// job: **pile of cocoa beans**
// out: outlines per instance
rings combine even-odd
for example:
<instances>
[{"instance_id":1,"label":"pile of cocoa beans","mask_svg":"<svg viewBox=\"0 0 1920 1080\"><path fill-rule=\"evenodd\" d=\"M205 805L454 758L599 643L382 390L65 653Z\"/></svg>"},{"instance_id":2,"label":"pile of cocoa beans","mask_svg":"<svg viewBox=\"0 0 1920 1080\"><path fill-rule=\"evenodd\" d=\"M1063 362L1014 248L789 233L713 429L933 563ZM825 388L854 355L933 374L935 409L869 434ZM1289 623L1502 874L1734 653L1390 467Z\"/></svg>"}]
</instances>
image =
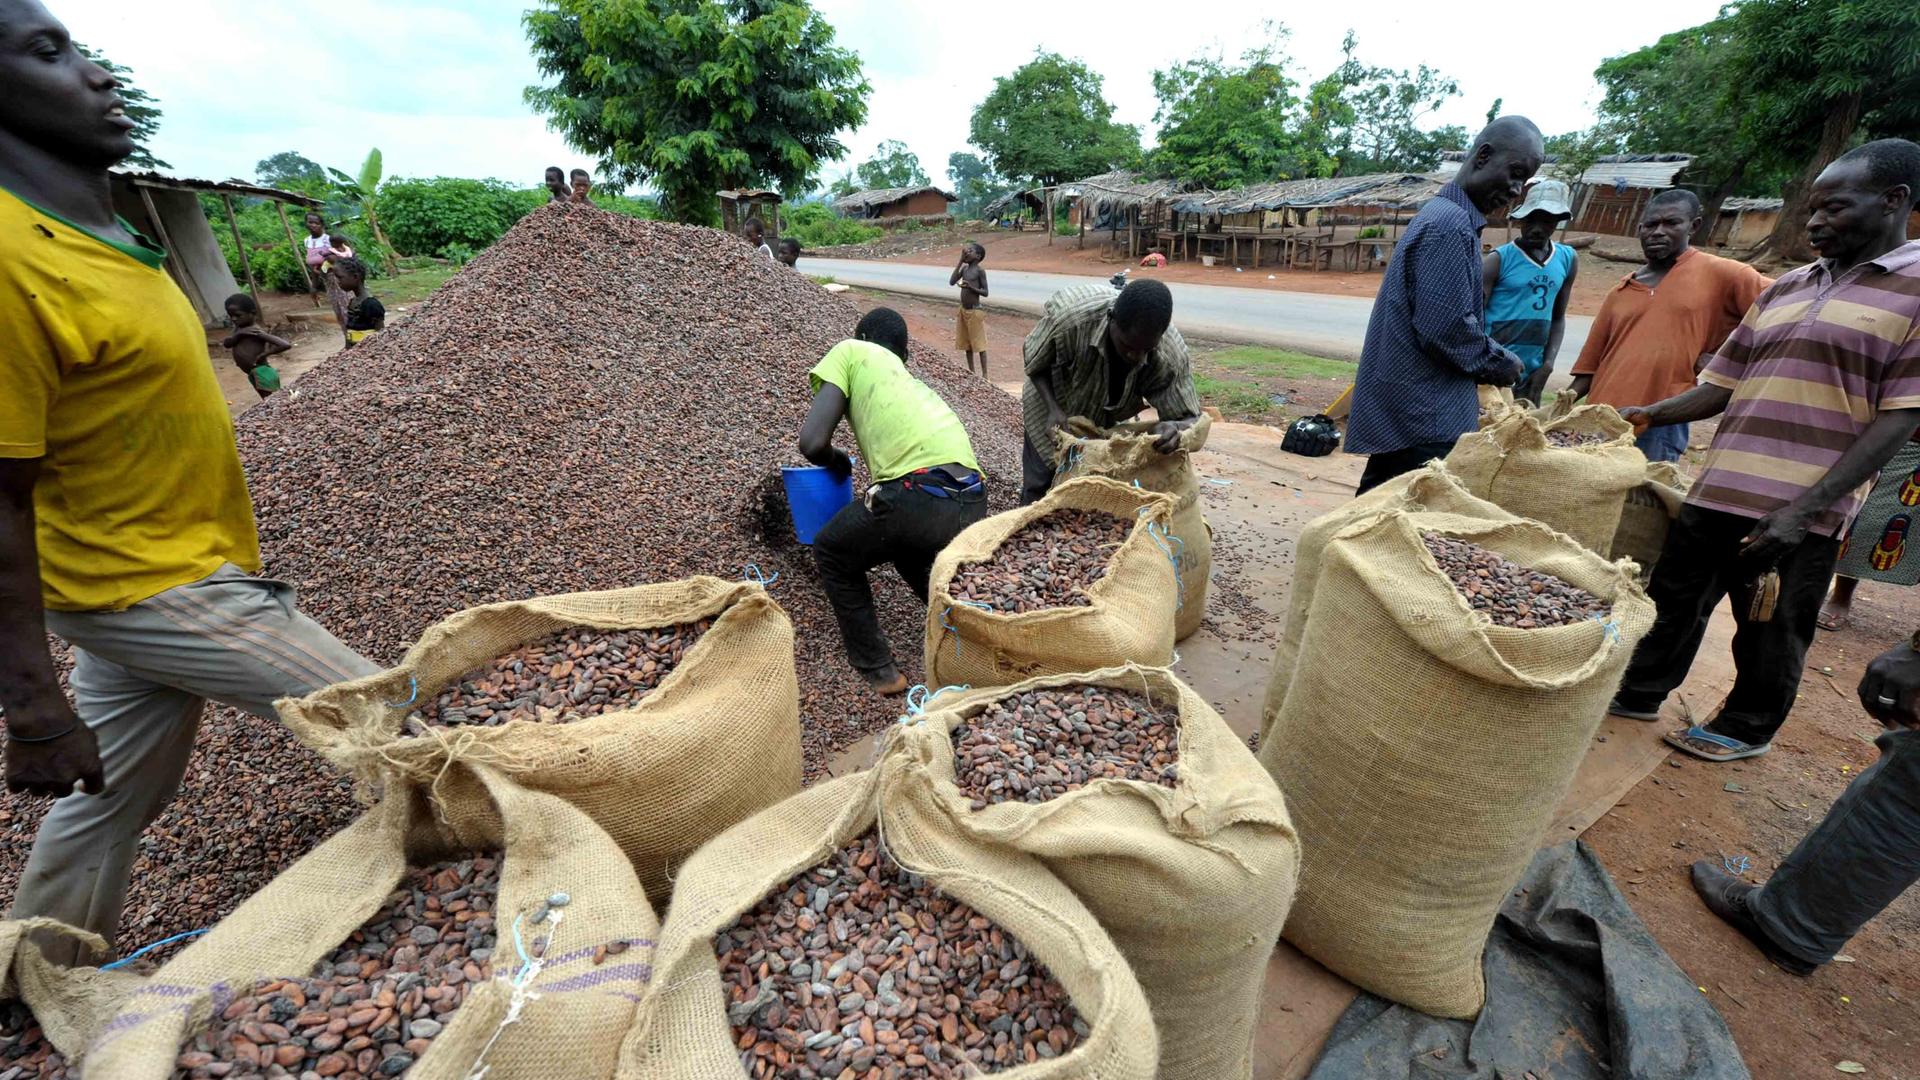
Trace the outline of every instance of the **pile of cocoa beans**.
<instances>
[{"instance_id":1,"label":"pile of cocoa beans","mask_svg":"<svg viewBox=\"0 0 1920 1080\"><path fill-rule=\"evenodd\" d=\"M379 912L317 964L310 978L264 980L223 1007L209 1027L187 1039L177 1061L176 1080L312 1075L343 1080L371 1080L404 1075L449 1021L473 985L489 979L497 935L494 907L499 884L499 858L483 856L412 871Z\"/></svg>"},{"instance_id":2,"label":"pile of cocoa beans","mask_svg":"<svg viewBox=\"0 0 1920 1080\"><path fill-rule=\"evenodd\" d=\"M1090 1034L1064 990L1018 940L988 919L897 866L871 833L838 850L819 866L795 877L716 936L715 944L742 1066L750 1077L785 1080L954 1080L1061 1056Z\"/></svg>"},{"instance_id":3,"label":"pile of cocoa beans","mask_svg":"<svg viewBox=\"0 0 1920 1080\"><path fill-rule=\"evenodd\" d=\"M1138 780L1171 788L1178 783L1178 711L1163 710L1125 690L1081 685L1034 691L995 702L952 732L957 785L976 811L1000 802L1042 803L1100 779Z\"/></svg>"},{"instance_id":4,"label":"pile of cocoa beans","mask_svg":"<svg viewBox=\"0 0 1920 1080\"><path fill-rule=\"evenodd\" d=\"M29 1009L21 1001L0 1002L0 1080L67 1080L69 1073L65 1059L50 1043Z\"/></svg>"},{"instance_id":5,"label":"pile of cocoa beans","mask_svg":"<svg viewBox=\"0 0 1920 1080\"><path fill-rule=\"evenodd\" d=\"M1439 566L1476 611L1485 612L1497 626L1526 629L1562 626L1605 615L1611 608L1606 601L1555 576L1521 566L1484 547L1465 540L1423 532L1424 544Z\"/></svg>"},{"instance_id":6,"label":"pile of cocoa beans","mask_svg":"<svg viewBox=\"0 0 1920 1080\"><path fill-rule=\"evenodd\" d=\"M1061 509L1045 515L1021 528L1006 540L988 561L961 564L948 589L953 598L1009 614L1059 607L1091 605L1086 589L1106 575L1112 556L1129 535L1133 523L1111 514L1093 510Z\"/></svg>"},{"instance_id":7,"label":"pile of cocoa beans","mask_svg":"<svg viewBox=\"0 0 1920 1080\"><path fill-rule=\"evenodd\" d=\"M671 673L713 621L705 618L694 623L656 629L602 630L574 628L554 633L506 654L465 675L408 719L431 726L501 725L518 719L565 723L632 707Z\"/></svg>"},{"instance_id":8,"label":"pile of cocoa beans","mask_svg":"<svg viewBox=\"0 0 1920 1080\"><path fill-rule=\"evenodd\" d=\"M1604 445L1612 440L1601 435L1563 430L1550 430L1545 433L1547 445L1558 448L1578 448Z\"/></svg>"}]
</instances>

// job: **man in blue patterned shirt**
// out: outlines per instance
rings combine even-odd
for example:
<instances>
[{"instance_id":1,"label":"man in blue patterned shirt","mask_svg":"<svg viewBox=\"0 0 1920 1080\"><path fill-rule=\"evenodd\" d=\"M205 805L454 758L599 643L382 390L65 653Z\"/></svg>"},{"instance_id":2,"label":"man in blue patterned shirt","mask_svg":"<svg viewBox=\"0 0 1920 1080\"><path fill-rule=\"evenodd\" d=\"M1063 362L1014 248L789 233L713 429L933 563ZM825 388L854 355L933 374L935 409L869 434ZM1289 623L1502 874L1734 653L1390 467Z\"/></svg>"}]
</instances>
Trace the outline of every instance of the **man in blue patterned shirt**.
<instances>
[{"instance_id":1,"label":"man in blue patterned shirt","mask_svg":"<svg viewBox=\"0 0 1920 1080\"><path fill-rule=\"evenodd\" d=\"M1373 307L1354 390L1346 440L1347 452L1370 456L1358 489L1360 493L1448 454L1458 437L1475 427L1478 411L1476 384L1511 385L1525 369L1521 359L1487 336L1482 292L1480 236L1487 214L1515 202L1543 162L1544 150L1540 129L1524 117L1505 115L1480 132L1458 175L1418 212L1397 246Z\"/></svg>"}]
</instances>

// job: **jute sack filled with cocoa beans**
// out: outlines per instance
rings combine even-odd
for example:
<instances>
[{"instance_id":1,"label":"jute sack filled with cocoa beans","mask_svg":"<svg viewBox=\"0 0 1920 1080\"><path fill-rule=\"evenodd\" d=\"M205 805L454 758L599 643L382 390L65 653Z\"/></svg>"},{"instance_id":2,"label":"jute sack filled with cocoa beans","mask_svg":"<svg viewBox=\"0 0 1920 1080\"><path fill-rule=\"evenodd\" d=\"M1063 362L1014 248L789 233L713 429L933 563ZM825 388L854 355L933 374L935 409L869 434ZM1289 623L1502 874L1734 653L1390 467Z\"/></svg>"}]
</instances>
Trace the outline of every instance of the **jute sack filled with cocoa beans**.
<instances>
[{"instance_id":1,"label":"jute sack filled with cocoa beans","mask_svg":"<svg viewBox=\"0 0 1920 1080\"><path fill-rule=\"evenodd\" d=\"M955 538L934 562L930 578L925 647L926 682L930 685L1004 686L1037 676L1133 663L1165 666L1172 658L1176 596L1175 549L1168 536L1174 498L1102 477L1084 477L1061 483L1035 504L978 521ZM956 578L969 564L988 563L1023 529L1058 511L1085 511L1114 516L1126 524L1125 539L1107 555L1106 571L1084 590L1084 602L1023 611L1000 611L955 596Z\"/></svg>"},{"instance_id":2,"label":"jute sack filled with cocoa beans","mask_svg":"<svg viewBox=\"0 0 1920 1080\"><path fill-rule=\"evenodd\" d=\"M1253 1036L1270 949L1287 918L1300 868L1300 848L1280 790L1246 746L1204 700L1165 670L1133 667L1046 677L999 689L940 695L921 715L895 729L880 763L884 804L894 810L907 806L980 843L1034 855L1074 892L1112 938L1146 992L1160 1040L1160 1080L1249 1080ZM1136 733L1153 731L1165 720L1171 729L1155 757L1175 756L1172 774L1147 766L1151 778L1105 775L1058 794L1082 768L1091 776L1109 774L1142 756ZM1067 750L1090 713L1128 728L1114 740L1101 741L1101 727L1092 727L1093 746ZM1021 733L1009 761L999 744L1011 724ZM1152 709L1152 721L1132 712L1141 703ZM1086 686L1108 692L1088 698ZM1028 750L1038 763L1023 767Z\"/></svg>"},{"instance_id":3,"label":"jute sack filled with cocoa beans","mask_svg":"<svg viewBox=\"0 0 1920 1080\"><path fill-rule=\"evenodd\" d=\"M656 904L665 905L672 870L706 839L800 788L802 767L792 626L784 612L759 584L696 577L618 590L559 595L469 608L426 630L395 669L275 704L281 717L300 738L350 774L370 782L387 772L432 785L451 761L488 763L524 786L565 797L610 833L632 863ZM573 694L564 694L557 708L517 709L505 724L420 722L430 712L446 722L457 709L479 711L469 700L502 678L496 675L471 684L462 677L511 652L559 633L692 627L709 623L689 647L674 646L669 673L630 704L612 700L569 722ZM569 673L575 693L606 683L584 662ZM443 819L454 837L471 831L458 806L443 806Z\"/></svg>"},{"instance_id":4,"label":"jute sack filled with cocoa beans","mask_svg":"<svg viewBox=\"0 0 1920 1080\"><path fill-rule=\"evenodd\" d=\"M1447 466L1472 494L1498 505L1518 517L1534 519L1566 534L1597 553L1609 552L1627 491L1641 483L1647 461L1634 444L1633 429L1610 405L1582 405L1558 420L1544 423L1525 409L1510 409L1488 427L1462 436L1446 459Z\"/></svg>"},{"instance_id":5,"label":"jute sack filled with cocoa beans","mask_svg":"<svg viewBox=\"0 0 1920 1080\"><path fill-rule=\"evenodd\" d=\"M826 1078L901 1065L910 1053L926 1060L933 1076L993 1076L1007 1080L1153 1080L1158 1044L1146 1000L1124 958L1074 893L1034 858L966 836L941 817L881 799L874 769L815 785L724 833L699 851L682 871L656 956L655 987L620 1052L616 1080L734 1080L790 1075L804 1063Z\"/></svg>"},{"instance_id":6,"label":"jute sack filled with cocoa beans","mask_svg":"<svg viewBox=\"0 0 1920 1080\"><path fill-rule=\"evenodd\" d=\"M1651 625L1655 610L1631 573L1533 521L1502 522L1394 508L1346 526L1326 546L1291 687L1259 753L1285 795L1306 861L1284 936L1306 953L1367 990L1439 1017L1471 1018L1483 1004L1482 951L1500 905L1525 868L1590 743L1635 646ZM1461 540L1504 562L1481 577L1472 566L1443 570L1434 547L1461 549Z\"/></svg>"},{"instance_id":7,"label":"jute sack filled with cocoa beans","mask_svg":"<svg viewBox=\"0 0 1920 1080\"><path fill-rule=\"evenodd\" d=\"M1624 501L1620 523L1615 533L1610 554L1613 559L1630 558L1639 565L1641 581L1647 581L1660 557L1671 523L1678 515L1690 485L1690 479L1673 462L1650 462L1647 466L1643 483L1629 491Z\"/></svg>"},{"instance_id":8,"label":"jute sack filled with cocoa beans","mask_svg":"<svg viewBox=\"0 0 1920 1080\"><path fill-rule=\"evenodd\" d=\"M462 814L464 820L494 819L496 828L470 836L471 845L447 846L422 790L394 781L381 803L288 868L128 994L118 1014L99 1028L81 1063L89 1076L134 1080L211 1075L223 1059L261 1068L276 1062L291 1075L404 1073L412 1080L460 1080L479 1073L532 1080L594 1080L611 1074L617 1046L648 986L657 922L638 880L610 837L581 812L554 796L522 788L485 766L452 766L440 799L443 806L484 801L486 812ZM435 870L444 878L482 882L443 891L421 872ZM475 952L475 942L492 942L490 955Z\"/></svg>"},{"instance_id":9,"label":"jute sack filled with cocoa beans","mask_svg":"<svg viewBox=\"0 0 1920 1080\"><path fill-rule=\"evenodd\" d=\"M1479 410L1477 420L1477 428L1484 429L1489 427L1518 406L1511 387L1481 384L1476 389Z\"/></svg>"},{"instance_id":10,"label":"jute sack filled with cocoa beans","mask_svg":"<svg viewBox=\"0 0 1920 1080\"><path fill-rule=\"evenodd\" d=\"M1203 448L1210 432L1212 420L1204 414L1181 434L1177 451L1167 455L1155 448L1152 422L1128 422L1103 431L1081 416L1070 421L1070 432L1057 433L1057 481L1084 476L1104 476L1151 491L1172 494L1176 499L1169 528L1179 562L1179 603L1175 618L1175 641L1182 640L1197 630L1204 615L1211 569L1211 529L1206 523L1199 500L1200 480L1189 455Z\"/></svg>"},{"instance_id":11,"label":"jute sack filled with cocoa beans","mask_svg":"<svg viewBox=\"0 0 1920 1080\"><path fill-rule=\"evenodd\" d=\"M1491 521L1514 520L1514 515L1470 493L1442 462L1432 462L1426 467L1388 481L1304 525L1295 546L1294 570L1289 589L1288 600L1262 711L1261 737L1263 741L1285 697L1295 666L1325 546L1333 536L1353 522L1391 508L1454 514Z\"/></svg>"}]
</instances>

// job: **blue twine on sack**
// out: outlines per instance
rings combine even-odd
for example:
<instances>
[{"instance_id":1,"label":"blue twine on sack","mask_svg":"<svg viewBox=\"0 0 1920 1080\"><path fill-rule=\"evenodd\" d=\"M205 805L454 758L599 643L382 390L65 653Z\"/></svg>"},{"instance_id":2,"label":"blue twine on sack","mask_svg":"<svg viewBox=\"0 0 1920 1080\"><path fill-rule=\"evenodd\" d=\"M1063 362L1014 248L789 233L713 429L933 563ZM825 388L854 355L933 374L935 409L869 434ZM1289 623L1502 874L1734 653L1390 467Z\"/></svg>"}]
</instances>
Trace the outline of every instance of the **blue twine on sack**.
<instances>
[{"instance_id":1,"label":"blue twine on sack","mask_svg":"<svg viewBox=\"0 0 1920 1080\"><path fill-rule=\"evenodd\" d=\"M916 684L907 692L907 714L900 717L900 724L910 724L924 713L932 701L942 695L954 691L963 691L971 689L970 684L948 685L931 691L925 684Z\"/></svg>"},{"instance_id":2,"label":"blue twine on sack","mask_svg":"<svg viewBox=\"0 0 1920 1080\"><path fill-rule=\"evenodd\" d=\"M778 571L769 577L765 575L756 563L750 562L745 565L743 573L743 579L750 582L755 583L763 587L770 587L778 581L781 575Z\"/></svg>"},{"instance_id":3,"label":"blue twine on sack","mask_svg":"<svg viewBox=\"0 0 1920 1080\"><path fill-rule=\"evenodd\" d=\"M405 708L414 704L418 697L418 686L417 677L409 676L410 693L408 698L401 702L382 702L389 708Z\"/></svg>"},{"instance_id":4,"label":"blue twine on sack","mask_svg":"<svg viewBox=\"0 0 1920 1080\"><path fill-rule=\"evenodd\" d=\"M1744 855L1730 857L1723 854L1723 868L1731 875L1737 877L1743 877L1751 871L1752 866L1751 859Z\"/></svg>"},{"instance_id":5,"label":"blue twine on sack","mask_svg":"<svg viewBox=\"0 0 1920 1080\"><path fill-rule=\"evenodd\" d=\"M1180 611L1184 604L1183 574L1181 567L1181 556L1184 552L1184 542L1182 538L1172 535L1169 530L1155 522L1147 522L1147 533L1168 557L1176 578L1176 612ZM1149 511L1150 507L1141 507L1136 513L1143 515Z\"/></svg>"},{"instance_id":6,"label":"blue twine on sack","mask_svg":"<svg viewBox=\"0 0 1920 1080\"><path fill-rule=\"evenodd\" d=\"M123 958L101 966L99 970L105 971L119 969L152 951L178 942L198 937L207 933L210 927L185 932L171 936L143 947Z\"/></svg>"},{"instance_id":7,"label":"blue twine on sack","mask_svg":"<svg viewBox=\"0 0 1920 1080\"><path fill-rule=\"evenodd\" d=\"M1601 623L1606 637L1609 642L1616 643L1620 640L1619 626L1617 621L1608 615L1596 614L1588 617L1593 621Z\"/></svg>"},{"instance_id":8,"label":"blue twine on sack","mask_svg":"<svg viewBox=\"0 0 1920 1080\"><path fill-rule=\"evenodd\" d=\"M961 646L962 636L956 627L951 623L950 618L953 608L952 603L963 604L981 609L990 613L994 610L991 605L985 603L955 599L945 607L942 616L942 627L954 635L957 659L961 654Z\"/></svg>"}]
</instances>

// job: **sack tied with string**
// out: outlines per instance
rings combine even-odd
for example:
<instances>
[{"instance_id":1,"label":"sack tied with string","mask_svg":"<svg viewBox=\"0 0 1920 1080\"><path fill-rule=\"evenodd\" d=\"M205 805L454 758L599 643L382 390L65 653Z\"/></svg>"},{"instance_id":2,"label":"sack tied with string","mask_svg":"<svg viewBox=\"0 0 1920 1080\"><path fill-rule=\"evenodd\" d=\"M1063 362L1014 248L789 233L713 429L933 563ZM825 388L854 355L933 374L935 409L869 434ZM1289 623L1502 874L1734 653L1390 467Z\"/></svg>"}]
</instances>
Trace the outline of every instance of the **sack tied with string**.
<instances>
[{"instance_id":1,"label":"sack tied with string","mask_svg":"<svg viewBox=\"0 0 1920 1080\"><path fill-rule=\"evenodd\" d=\"M1446 459L1448 467L1473 495L1496 504L1518 517L1534 519L1564 533L1598 554L1610 551L1627 491L1642 483L1646 460L1634 444L1633 429L1610 405L1582 405L1556 421L1544 422L1525 409L1511 408L1485 429L1462 436ZM1556 440L1577 440L1580 445L1555 445Z\"/></svg>"},{"instance_id":2,"label":"sack tied with string","mask_svg":"<svg viewBox=\"0 0 1920 1080\"><path fill-rule=\"evenodd\" d=\"M485 1068L486 1075L527 1080L599 1080L611 1074L617 1049L649 984L658 925L638 879L610 837L581 812L555 796L526 789L485 766L456 766L447 776L439 801L460 806L459 821L482 823L457 843L449 843L421 789L395 779L381 802L284 871L125 996L116 1014L97 1029L82 1061L87 1075L125 1080L164 1080L173 1077L185 1043L222 1018L225 1009L264 982L310 977L315 965L381 910L412 869L478 856L500 858L491 977L474 984L406 1072L408 1080L466 1080ZM403 1041L396 1015L392 1035L374 1040L375 1055L387 1059L382 1043ZM291 1033L305 1026L291 1016L283 1022ZM422 973L428 987L444 976Z\"/></svg>"},{"instance_id":3,"label":"sack tied with string","mask_svg":"<svg viewBox=\"0 0 1920 1080\"><path fill-rule=\"evenodd\" d=\"M1653 623L1654 608L1625 565L1610 563L1537 522L1487 520L1402 509L1386 510L1346 526L1326 545L1292 685L1259 755L1283 791L1305 855L1301 879L1284 935L1303 951L1364 989L1437 1016L1470 1019L1485 999L1480 957L1501 902L1528 862L1589 745L1635 646ZM1591 593L1609 606L1604 616L1530 630L1501 626L1472 607L1425 546L1423 533L1465 540Z\"/></svg>"},{"instance_id":4,"label":"sack tied with string","mask_svg":"<svg viewBox=\"0 0 1920 1080\"><path fill-rule=\"evenodd\" d=\"M936 558L930 578L925 651L926 681L930 685L1004 686L1037 676L1135 663L1157 666L1171 663L1175 630L1173 616L1178 593L1169 523L1175 499L1098 476L1063 482L1033 505L989 517L967 528ZM1054 512L1069 509L1103 512L1133 523L1126 539L1110 555L1106 574L1085 589L1090 603L1002 613L954 598L950 586L964 564L990 561L1004 544L1020 530Z\"/></svg>"},{"instance_id":5,"label":"sack tied with string","mask_svg":"<svg viewBox=\"0 0 1920 1080\"><path fill-rule=\"evenodd\" d=\"M1649 462L1646 468L1644 482L1628 492L1624 501L1621 519L1613 540L1610 556L1615 560L1627 558L1639 564L1641 581L1648 581L1663 549L1672 521L1678 516L1691 483L1690 479L1673 462Z\"/></svg>"},{"instance_id":6,"label":"sack tied with string","mask_svg":"<svg viewBox=\"0 0 1920 1080\"><path fill-rule=\"evenodd\" d=\"M1179 560L1180 599L1175 617L1175 641L1183 640L1198 629L1204 615L1211 569L1212 532L1199 505L1200 481L1190 456L1204 447L1213 421L1204 414L1180 435L1178 448L1170 454L1157 450L1152 422L1128 422L1103 430L1081 416L1071 419L1069 432L1056 432L1056 482L1082 476L1103 476L1152 491L1172 494L1176 500L1168 528Z\"/></svg>"},{"instance_id":7,"label":"sack tied with string","mask_svg":"<svg viewBox=\"0 0 1920 1080\"><path fill-rule=\"evenodd\" d=\"M802 768L792 625L785 613L760 584L696 577L612 591L575 593L486 605L461 612L426 630L395 669L275 704L283 721L305 742L352 775L370 783L389 771L430 786L451 763L478 762L495 766L523 785L562 796L615 837L657 905L666 904L672 871L705 840L800 788ZM496 727L473 725L422 729L408 714L472 671L521 646L574 627L613 630L662 628L712 619L672 672L629 707L559 724L517 719ZM454 835L467 828L450 804L440 807Z\"/></svg>"},{"instance_id":8,"label":"sack tied with string","mask_svg":"<svg viewBox=\"0 0 1920 1080\"><path fill-rule=\"evenodd\" d=\"M853 988L856 972L793 974L784 955L774 965L772 953L751 988L723 983L714 938L767 898L829 859L838 850L877 830L883 848L898 865L1011 935L1064 989L1086 1033L1064 1054L990 1072L1000 1080L1154 1080L1158 1044L1144 995L1123 957L1074 893L1035 859L1004 847L982 844L917 806L889 804L879 792L879 771L869 770L815 785L724 833L695 854L681 875L658 952L655 988L621 1051L616 1080L740 1080L749 1075L744 1062L789 1063L818 1048L848 1066L865 1046L860 1031L903 1033L918 1024L956 1033L944 1042L993 1039L995 1030L984 1013L964 1017L948 1000L966 967L943 976L935 970L933 950L915 950L921 978L895 965L890 999L877 988L838 1031L819 1031L815 1047L737 1036L730 1010L745 1023L773 1008L788 1009L800 978L832 984L834 994ZM795 938L825 944L838 932L825 919Z\"/></svg>"},{"instance_id":9,"label":"sack tied with string","mask_svg":"<svg viewBox=\"0 0 1920 1080\"><path fill-rule=\"evenodd\" d=\"M943 694L893 732L879 766L885 806L912 809L975 842L1033 855L1071 889L1115 942L1146 993L1160 1038L1160 1080L1248 1080L1252 1074L1252 1042L1269 955L1287 916L1299 871L1300 847L1279 788L1214 709L1164 668L1114 668L1090 673L1049 676L994 690ZM955 737L996 703L1077 685L1123 691L1178 721L1175 786L1130 779L1099 779L1039 804L1011 799L978 809L957 783Z\"/></svg>"},{"instance_id":10,"label":"sack tied with string","mask_svg":"<svg viewBox=\"0 0 1920 1080\"><path fill-rule=\"evenodd\" d=\"M1294 572L1262 711L1260 737L1263 742L1285 698L1296 664L1300 643L1305 630L1324 549L1330 539L1349 524L1388 509L1420 510L1460 515L1492 521L1514 520L1514 515L1472 494L1449 472L1443 462L1435 461L1423 468L1388 481L1304 525L1295 546Z\"/></svg>"}]
</instances>

